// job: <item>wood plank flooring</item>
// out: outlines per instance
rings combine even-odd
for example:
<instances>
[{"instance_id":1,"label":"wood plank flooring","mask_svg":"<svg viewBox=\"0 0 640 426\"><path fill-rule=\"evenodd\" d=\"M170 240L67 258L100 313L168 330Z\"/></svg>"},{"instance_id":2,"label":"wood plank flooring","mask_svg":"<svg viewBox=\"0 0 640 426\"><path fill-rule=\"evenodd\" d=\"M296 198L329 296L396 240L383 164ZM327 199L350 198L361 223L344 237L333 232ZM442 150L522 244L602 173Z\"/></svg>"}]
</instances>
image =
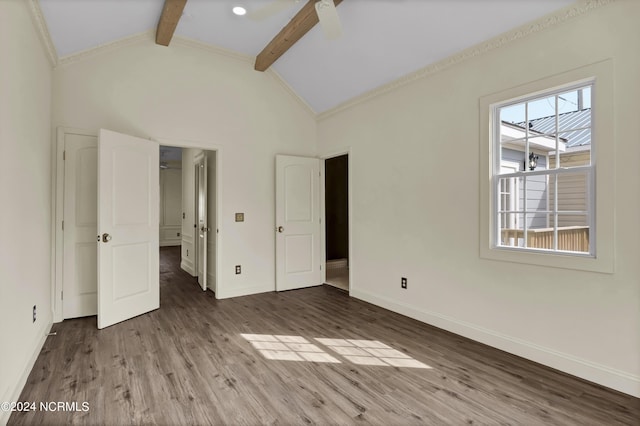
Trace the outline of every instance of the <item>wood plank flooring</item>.
<instances>
[{"instance_id":1,"label":"wood plank flooring","mask_svg":"<svg viewBox=\"0 0 640 426\"><path fill-rule=\"evenodd\" d=\"M19 400L24 401L89 402L89 411L28 412L11 414L10 425L69 424L111 425L145 424L188 425L350 425L354 424L391 425L452 425L473 424L496 425L637 425L640 417L640 400L578 379L351 298L346 293L326 285L302 290L257 295L217 301L211 292L202 292L193 278L179 269L179 248L161 249L161 309L103 330L97 330L95 317L64 321L54 326L57 336L48 337ZM315 338L350 339L381 342L428 366L432 369L369 365L358 365ZM328 363L266 359L242 334L259 334L273 337L282 335L301 337L340 362Z\"/></svg>"}]
</instances>

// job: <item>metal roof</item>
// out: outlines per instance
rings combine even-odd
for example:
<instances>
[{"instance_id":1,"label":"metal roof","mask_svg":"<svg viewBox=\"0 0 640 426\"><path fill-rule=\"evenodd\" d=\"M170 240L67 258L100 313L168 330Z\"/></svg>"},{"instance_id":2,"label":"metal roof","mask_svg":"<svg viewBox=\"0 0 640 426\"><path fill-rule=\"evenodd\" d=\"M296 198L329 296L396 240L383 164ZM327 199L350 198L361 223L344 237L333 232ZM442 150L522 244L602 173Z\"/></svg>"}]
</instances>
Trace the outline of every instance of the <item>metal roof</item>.
<instances>
[{"instance_id":1,"label":"metal roof","mask_svg":"<svg viewBox=\"0 0 640 426\"><path fill-rule=\"evenodd\" d=\"M566 144L567 148L590 145L591 141L591 108L563 113L558 115L558 128L560 137L566 140ZM555 115L551 116L530 120L530 130L538 132L542 134L555 134L556 126L555 119ZM525 122L515 124L524 128Z\"/></svg>"}]
</instances>

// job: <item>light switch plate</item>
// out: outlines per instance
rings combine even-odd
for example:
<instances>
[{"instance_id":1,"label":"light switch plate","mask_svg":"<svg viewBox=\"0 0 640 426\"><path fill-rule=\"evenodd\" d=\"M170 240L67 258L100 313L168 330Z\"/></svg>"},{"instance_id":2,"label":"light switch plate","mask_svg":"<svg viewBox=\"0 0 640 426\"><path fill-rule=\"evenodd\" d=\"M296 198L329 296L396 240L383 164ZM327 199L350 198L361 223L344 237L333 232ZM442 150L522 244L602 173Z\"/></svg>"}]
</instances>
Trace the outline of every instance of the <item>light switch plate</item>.
<instances>
[{"instance_id":1,"label":"light switch plate","mask_svg":"<svg viewBox=\"0 0 640 426\"><path fill-rule=\"evenodd\" d=\"M238 222L244 222L244 213L235 213L235 221Z\"/></svg>"}]
</instances>

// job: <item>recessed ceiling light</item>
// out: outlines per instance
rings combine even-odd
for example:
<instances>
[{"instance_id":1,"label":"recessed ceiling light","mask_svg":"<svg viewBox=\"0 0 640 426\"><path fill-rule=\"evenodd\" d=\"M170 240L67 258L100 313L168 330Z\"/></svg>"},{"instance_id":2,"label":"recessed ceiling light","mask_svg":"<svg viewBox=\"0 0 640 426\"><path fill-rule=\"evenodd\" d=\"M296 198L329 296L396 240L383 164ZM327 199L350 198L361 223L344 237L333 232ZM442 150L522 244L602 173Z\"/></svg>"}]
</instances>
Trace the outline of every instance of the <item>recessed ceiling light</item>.
<instances>
[{"instance_id":1,"label":"recessed ceiling light","mask_svg":"<svg viewBox=\"0 0 640 426\"><path fill-rule=\"evenodd\" d=\"M240 6L237 6L232 8L233 13L239 16L242 16L246 14L246 12L247 12L245 8Z\"/></svg>"}]
</instances>

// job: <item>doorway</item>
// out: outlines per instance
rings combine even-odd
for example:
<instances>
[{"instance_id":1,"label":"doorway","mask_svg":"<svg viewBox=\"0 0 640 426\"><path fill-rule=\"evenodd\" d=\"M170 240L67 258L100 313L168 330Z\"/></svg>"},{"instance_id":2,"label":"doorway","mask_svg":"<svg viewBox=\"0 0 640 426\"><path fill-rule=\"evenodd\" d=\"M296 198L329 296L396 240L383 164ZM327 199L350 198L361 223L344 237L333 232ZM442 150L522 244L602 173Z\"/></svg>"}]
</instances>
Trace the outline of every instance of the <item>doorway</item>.
<instances>
[{"instance_id":1,"label":"doorway","mask_svg":"<svg viewBox=\"0 0 640 426\"><path fill-rule=\"evenodd\" d=\"M216 163L215 151L160 145L160 247L179 247L178 266L190 274L203 290L215 289L215 266L216 244L215 235L211 235L211 224L216 224L216 211L215 207L216 193L215 177Z\"/></svg>"},{"instance_id":2,"label":"doorway","mask_svg":"<svg viewBox=\"0 0 640 426\"><path fill-rule=\"evenodd\" d=\"M161 145L160 150L161 190L161 208L160 247L180 246L179 267L194 278L193 283L199 285L204 290L216 291L217 221L217 151L194 148ZM162 202L165 194L166 202Z\"/></svg>"},{"instance_id":3,"label":"doorway","mask_svg":"<svg viewBox=\"0 0 640 426\"><path fill-rule=\"evenodd\" d=\"M349 274L349 180L349 159L348 154L325 159L325 183L325 237L326 283L346 291L350 289Z\"/></svg>"},{"instance_id":4,"label":"doorway","mask_svg":"<svg viewBox=\"0 0 640 426\"><path fill-rule=\"evenodd\" d=\"M160 183L159 242L160 247L181 246L182 222L182 148L162 145L160 147L160 164L159 162Z\"/></svg>"},{"instance_id":5,"label":"doorway","mask_svg":"<svg viewBox=\"0 0 640 426\"><path fill-rule=\"evenodd\" d=\"M217 289L217 257L219 249L218 244L218 204L217 200L218 190L218 164L219 156L218 151L184 147L182 151L182 233L180 267L196 279L197 284L204 290L210 290L215 293Z\"/></svg>"},{"instance_id":6,"label":"doorway","mask_svg":"<svg viewBox=\"0 0 640 426\"><path fill-rule=\"evenodd\" d=\"M97 315L97 305L98 275L96 247L98 194L97 187L98 133L59 127L57 137L55 180L51 183L55 199L55 208L51 216L55 224L55 236L52 240L52 249L55 254L55 273L52 306L55 323L68 318ZM160 194L166 197L153 204L158 206L158 243L162 246L180 246L179 251L191 257L196 255L193 245L184 247L185 228L192 240L195 232L193 218L187 222L186 210L195 212L193 156L188 157L191 178L183 179L182 172L184 159L179 156L186 151L193 153L202 152L210 159L208 200L209 222L212 229L217 230L217 168L218 152L197 148L188 148L178 143L165 141L160 152L155 154L160 168L159 178L164 181L159 186ZM218 247L216 231L208 243L208 263L207 274L208 287L215 291ZM190 199L184 192L185 181L191 185ZM184 266L183 256L181 255L181 267L194 276L198 275ZM174 152L161 157L163 149ZM109 244L103 243L105 247L115 245L115 240ZM120 231L116 239L121 239L124 234Z\"/></svg>"},{"instance_id":7,"label":"doorway","mask_svg":"<svg viewBox=\"0 0 640 426\"><path fill-rule=\"evenodd\" d=\"M70 131L59 136L63 144L62 159L63 167L57 178L58 187L64 188L59 214L65 214L61 219L61 225L56 228L56 235L64 237L56 247L56 261L62 263L57 278L64 280L58 304L64 313L64 319L97 315L97 271L97 180L98 140L97 133Z\"/></svg>"}]
</instances>

